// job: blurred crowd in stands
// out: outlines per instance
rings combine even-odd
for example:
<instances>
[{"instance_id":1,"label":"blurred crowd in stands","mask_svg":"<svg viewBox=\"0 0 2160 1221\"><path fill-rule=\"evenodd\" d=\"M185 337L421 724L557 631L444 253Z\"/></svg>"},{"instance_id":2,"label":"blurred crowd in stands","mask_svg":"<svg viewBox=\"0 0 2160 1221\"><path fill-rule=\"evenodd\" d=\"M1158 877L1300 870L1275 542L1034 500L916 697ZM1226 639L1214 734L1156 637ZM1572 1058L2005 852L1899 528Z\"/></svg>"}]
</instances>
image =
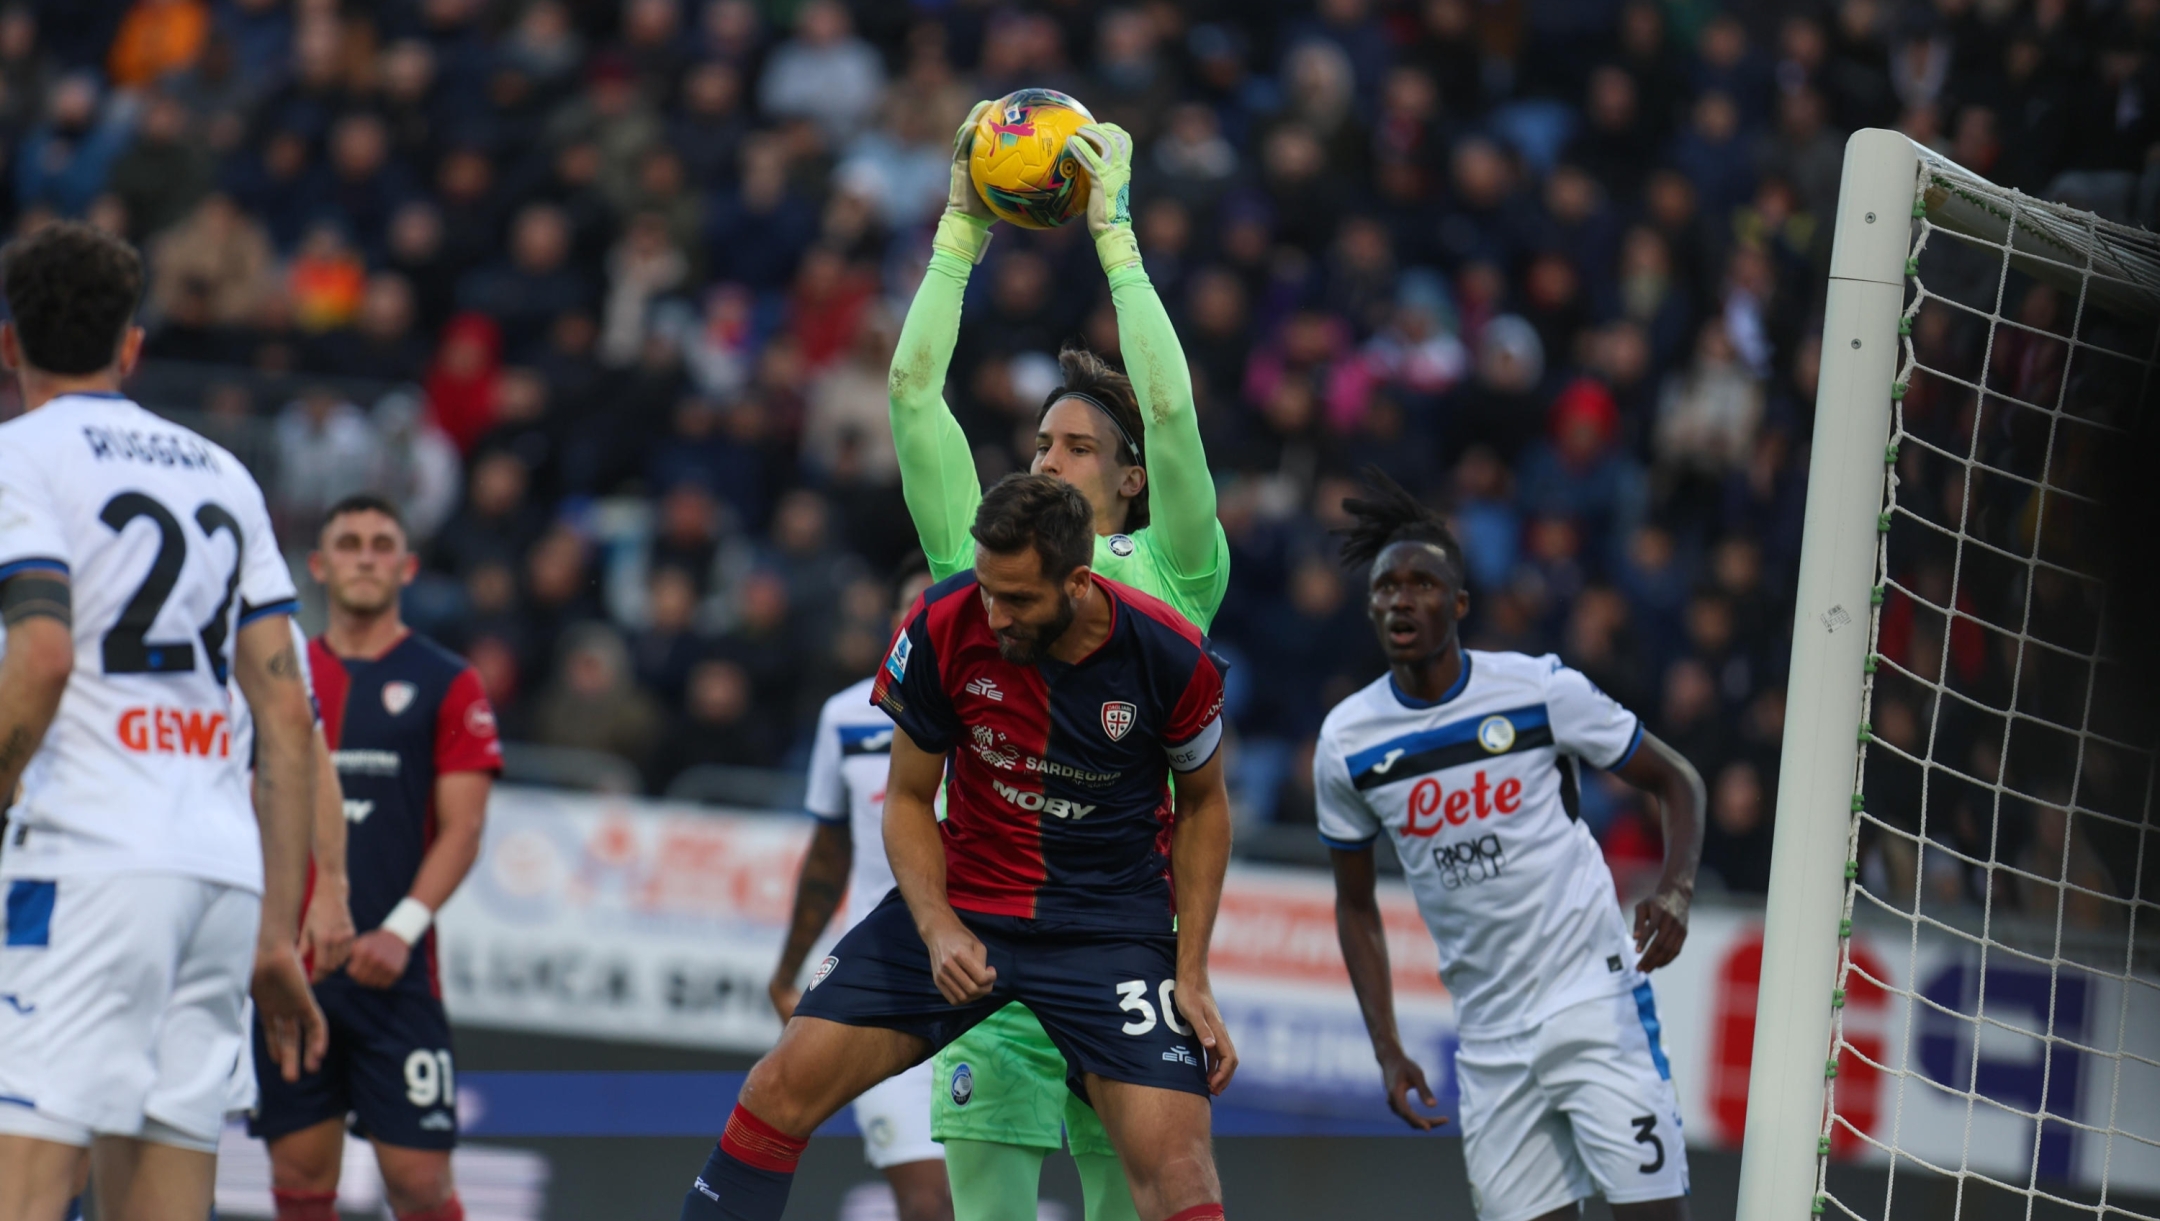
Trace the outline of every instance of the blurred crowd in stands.
<instances>
[{"instance_id":1,"label":"blurred crowd in stands","mask_svg":"<svg viewBox=\"0 0 2160 1221\"><path fill-rule=\"evenodd\" d=\"M426 563L407 613L477 663L512 738L623 755L657 792L695 764L799 766L819 701L876 664L891 612L882 579L913 542L886 420L885 367L946 190L951 132L973 101L1032 84L1062 88L1135 135L1134 210L1148 269L1185 342L1234 565L1215 635L1234 660L1235 794L1248 825L1310 823L1309 743L1329 705L1381 672L1356 575L1342 572L1329 531L1368 463L1452 509L1472 564L1472 646L1559 652L1691 757L1712 789L1705 887L1764 888L1828 249L1846 132L1892 125L2004 184L2067 193L2123 218L2153 207L2143 176L2160 109L2152 57L2160 4L2071 0L1755 0L913 0L44 0L0 5L0 229L82 216L138 242L151 263L142 398L230 441L265 471L286 547L304 551L322 506L360 486L400 496ZM947 394L987 480L1025 463L1061 342L1116 354L1115 316L1081 225L1040 234L1001 229L973 283ZM1595 783L1584 814L1621 867L1656 861L1656 826L1618 785Z\"/></svg>"}]
</instances>

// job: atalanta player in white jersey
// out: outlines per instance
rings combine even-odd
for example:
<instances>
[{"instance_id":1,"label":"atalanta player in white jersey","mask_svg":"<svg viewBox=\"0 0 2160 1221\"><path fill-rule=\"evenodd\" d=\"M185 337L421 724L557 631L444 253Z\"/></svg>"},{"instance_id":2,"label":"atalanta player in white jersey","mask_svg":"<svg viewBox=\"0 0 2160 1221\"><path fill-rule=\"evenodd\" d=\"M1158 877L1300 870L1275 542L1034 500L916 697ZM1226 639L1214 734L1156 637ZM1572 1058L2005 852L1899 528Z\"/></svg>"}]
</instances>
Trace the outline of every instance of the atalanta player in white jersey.
<instances>
[{"instance_id":1,"label":"atalanta player in white jersey","mask_svg":"<svg viewBox=\"0 0 2160 1221\"><path fill-rule=\"evenodd\" d=\"M1367 571L1369 612L1391 672L1335 707L1324 721L1313 761L1319 828L1333 855L1340 941L1396 1114L1422 1130L1446 1122L1415 1110L1406 1095L1436 1104L1420 1069L1403 1051L1396 1032L1386 944L1375 896L1372 841L1388 834L1440 953L1442 979L1455 999L1464 1154L1479 1221L1562 1221L1594 1192L1604 1194L1619 1221L1678 1221L1686 1216L1687 1162L1648 972L1673 960L1684 942L1702 835L1703 784L1695 769L1625 709L1556 657L1463 650L1457 628L1469 605L1461 550L1440 518L1375 471L1376 498L1346 500L1345 565ZM1656 799L1664 814L1665 867L1655 894L1637 906L1631 937L1598 845L1578 817L1582 767L1606 768Z\"/></svg>"},{"instance_id":2,"label":"atalanta player in white jersey","mask_svg":"<svg viewBox=\"0 0 2160 1221\"><path fill-rule=\"evenodd\" d=\"M0 958L0 1218L53 1221L64 1214L84 1148L90 1149L101 1215L136 1221L199 1221L210 1209L216 1145L226 1112L246 1106L247 999L251 990L280 1074L293 1078L322 1059L325 1034L295 951L312 802L312 717L288 625L295 597L259 488L231 453L146 411L117 392L143 340L131 320L142 289L142 262L129 246L84 225L55 224L6 251L5 292L12 320L0 327L0 357L16 373L28 413L0 427L0 616L7 628L0 668L0 795L19 791L0 864L6 899ZM255 716L258 803L251 808L242 758L232 749L230 674Z\"/></svg>"},{"instance_id":3,"label":"atalanta player in white jersey","mask_svg":"<svg viewBox=\"0 0 2160 1221\"><path fill-rule=\"evenodd\" d=\"M799 874L789 933L768 989L782 1022L791 1018L803 994L798 982L810 949L838 910L845 886L846 908L839 931L845 935L895 887L895 880L884 846L883 822L887 777L895 729L892 719L871 701L874 679L865 678L827 699L817 721L804 806L819 823ZM898 1221L951 1221L953 1208L942 1146L931 1135L933 1065L926 1060L866 1090L852 1105L869 1164L883 1172L895 1193ZM919 553L903 566L896 587L895 633L905 629L905 611L933 582Z\"/></svg>"},{"instance_id":4,"label":"atalanta player in white jersey","mask_svg":"<svg viewBox=\"0 0 2160 1221\"><path fill-rule=\"evenodd\" d=\"M463 1221L449 1158L457 1133L454 1056L435 968L432 916L457 888L477 856L488 795L501 758L494 717L475 670L461 658L404 626L399 613L399 594L418 572L396 507L365 492L342 499L326 515L309 569L326 590L328 630L309 646L312 670L343 792L351 915L359 928L344 969L323 979L315 990L332 1027L333 1051L321 1068L293 1082L266 1079L249 1130L268 1143L278 1221L333 1221L347 1125L372 1142L392 1212L401 1221Z\"/></svg>"}]
</instances>

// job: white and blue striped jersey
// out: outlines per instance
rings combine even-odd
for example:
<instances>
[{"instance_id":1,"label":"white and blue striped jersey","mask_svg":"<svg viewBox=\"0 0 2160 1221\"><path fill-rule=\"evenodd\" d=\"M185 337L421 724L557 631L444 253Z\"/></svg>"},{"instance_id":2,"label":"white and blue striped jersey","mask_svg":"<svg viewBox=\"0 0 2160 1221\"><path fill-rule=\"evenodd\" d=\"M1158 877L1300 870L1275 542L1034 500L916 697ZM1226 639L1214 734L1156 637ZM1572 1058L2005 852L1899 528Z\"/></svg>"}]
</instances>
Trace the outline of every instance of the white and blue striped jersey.
<instances>
[{"instance_id":1,"label":"white and blue striped jersey","mask_svg":"<svg viewBox=\"0 0 2160 1221\"><path fill-rule=\"evenodd\" d=\"M873 680L865 679L829 697L820 712L810 761L805 800L807 812L822 821L849 823L853 852L846 905L836 935L844 935L896 885L881 831L894 728L892 720L869 699Z\"/></svg>"},{"instance_id":2,"label":"white and blue striped jersey","mask_svg":"<svg viewBox=\"0 0 2160 1221\"><path fill-rule=\"evenodd\" d=\"M1495 1037L1535 1030L1550 1014L1582 1001L1632 990L1643 981L1612 879L1595 839L1579 818L1580 764L1611 769L1631 758L1643 735L1641 720L1556 657L1466 651L1460 679L1438 702L1413 700L1386 675L1333 708L1323 724L1313 762L1319 829L1324 842L1339 850L1366 846L1384 830L1390 835L1440 955L1442 980L1454 997L1458 1027L1463 1037Z\"/></svg>"}]
</instances>

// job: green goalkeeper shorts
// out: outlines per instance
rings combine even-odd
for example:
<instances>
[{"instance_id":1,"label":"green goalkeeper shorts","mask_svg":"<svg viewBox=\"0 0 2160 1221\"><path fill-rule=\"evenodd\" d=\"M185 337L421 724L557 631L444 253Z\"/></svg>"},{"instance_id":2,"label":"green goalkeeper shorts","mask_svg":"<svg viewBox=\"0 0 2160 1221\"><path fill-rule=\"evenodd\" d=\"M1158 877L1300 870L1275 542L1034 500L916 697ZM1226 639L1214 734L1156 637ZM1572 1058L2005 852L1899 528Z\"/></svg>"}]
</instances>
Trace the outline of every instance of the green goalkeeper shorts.
<instances>
[{"instance_id":1,"label":"green goalkeeper shorts","mask_svg":"<svg viewBox=\"0 0 2160 1221\"><path fill-rule=\"evenodd\" d=\"M1069 1142L1072 1155L1115 1154L1095 1111L1066 1085L1067 1061L1026 1006L1016 1003L1007 1005L935 1055L931 1136L937 1141L970 1140L1054 1150Z\"/></svg>"}]
</instances>

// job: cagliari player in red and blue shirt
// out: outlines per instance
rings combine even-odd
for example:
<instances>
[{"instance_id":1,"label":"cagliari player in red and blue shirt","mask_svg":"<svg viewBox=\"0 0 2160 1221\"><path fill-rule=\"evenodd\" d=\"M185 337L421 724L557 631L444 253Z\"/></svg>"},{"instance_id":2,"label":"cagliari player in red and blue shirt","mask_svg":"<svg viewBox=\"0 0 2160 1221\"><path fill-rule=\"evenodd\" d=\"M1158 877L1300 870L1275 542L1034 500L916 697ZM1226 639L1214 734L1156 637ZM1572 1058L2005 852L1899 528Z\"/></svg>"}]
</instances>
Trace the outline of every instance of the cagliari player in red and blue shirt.
<instances>
[{"instance_id":1,"label":"cagliari player in red and blue shirt","mask_svg":"<svg viewBox=\"0 0 2160 1221\"><path fill-rule=\"evenodd\" d=\"M489 790L502 765L495 718L475 670L465 660L402 624L398 595L418 569L394 504L364 493L331 507L309 566L327 593L329 630L309 643L309 665L345 803L350 911L358 934L345 967L314 986L331 1028L331 1050L319 1070L290 1083L258 1068L262 1093L249 1130L269 1144L278 1221L333 1221L348 1115L354 1133L372 1141L393 1213L401 1221L463 1221L449 1154L457 1139L455 1067L448 1019L441 998L431 918L462 881L477 855ZM258 1066L267 1052L258 1037Z\"/></svg>"},{"instance_id":2,"label":"cagliari player in red and blue shirt","mask_svg":"<svg viewBox=\"0 0 2160 1221\"><path fill-rule=\"evenodd\" d=\"M1079 491L1048 476L1013 474L985 494L973 524L975 567L930 588L909 614L881 668L872 697L896 722L883 828L897 886L821 963L776 1048L752 1070L722 1138L684 1201L683 1221L778 1221L809 1133L864 1089L926 1058L1008 1002L1030 1008L1069 1062L1071 1087L1097 1110L1123 1163L1138 1211L1149 1221L1219 1221L1224 1215L1209 1140L1209 1098L1229 1084L1237 1060L1208 984L1207 953L1231 839L1220 747L1223 668L1194 627L1163 602L1092 573L1093 512ZM952 762L943 819L934 803Z\"/></svg>"}]
</instances>

